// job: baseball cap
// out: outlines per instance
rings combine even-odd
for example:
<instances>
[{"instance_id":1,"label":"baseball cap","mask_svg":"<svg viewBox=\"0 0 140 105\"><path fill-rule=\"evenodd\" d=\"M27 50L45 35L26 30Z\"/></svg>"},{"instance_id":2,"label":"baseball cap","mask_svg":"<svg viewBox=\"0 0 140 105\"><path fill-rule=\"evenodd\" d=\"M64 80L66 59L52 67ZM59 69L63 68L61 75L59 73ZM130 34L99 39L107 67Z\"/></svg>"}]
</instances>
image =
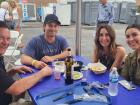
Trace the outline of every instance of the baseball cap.
<instances>
[{"instance_id":1,"label":"baseball cap","mask_svg":"<svg viewBox=\"0 0 140 105\"><path fill-rule=\"evenodd\" d=\"M61 25L60 21L59 21L57 16L53 14L50 14L46 16L44 22L44 24L50 23L54 22L60 25Z\"/></svg>"}]
</instances>

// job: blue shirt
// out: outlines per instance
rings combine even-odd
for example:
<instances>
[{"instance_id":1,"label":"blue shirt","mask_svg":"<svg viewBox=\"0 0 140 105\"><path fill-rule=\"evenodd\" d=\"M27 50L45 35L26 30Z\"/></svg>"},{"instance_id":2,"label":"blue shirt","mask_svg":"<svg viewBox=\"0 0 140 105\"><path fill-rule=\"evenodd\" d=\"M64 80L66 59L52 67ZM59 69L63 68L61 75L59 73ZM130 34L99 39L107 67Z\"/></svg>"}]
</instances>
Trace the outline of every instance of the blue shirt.
<instances>
[{"instance_id":1,"label":"blue shirt","mask_svg":"<svg viewBox=\"0 0 140 105\"><path fill-rule=\"evenodd\" d=\"M112 4L108 3L104 4L103 6L103 4L99 4L98 10L97 21L98 24L98 21L109 21L109 25L112 25L113 24L114 12L114 8Z\"/></svg>"},{"instance_id":2,"label":"blue shirt","mask_svg":"<svg viewBox=\"0 0 140 105\"><path fill-rule=\"evenodd\" d=\"M65 51L63 50L69 47L69 46L66 40L66 39L61 36L58 36L58 34L55 38L55 41L52 43L51 44L46 41L44 37L44 33L43 35L38 36L31 39L26 46L23 51L23 53L29 56L30 56L35 59L39 60L43 57L46 56L53 56L59 54L63 51Z\"/></svg>"}]
</instances>

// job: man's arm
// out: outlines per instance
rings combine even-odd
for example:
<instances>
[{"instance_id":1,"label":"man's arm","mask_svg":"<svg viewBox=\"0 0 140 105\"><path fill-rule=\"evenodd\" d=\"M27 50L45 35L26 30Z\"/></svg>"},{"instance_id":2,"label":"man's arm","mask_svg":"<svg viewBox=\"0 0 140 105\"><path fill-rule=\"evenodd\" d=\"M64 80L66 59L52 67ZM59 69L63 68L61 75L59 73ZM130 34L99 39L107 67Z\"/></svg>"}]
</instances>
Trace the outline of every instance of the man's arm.
<instances>
[{"instance_id":1,"label":"man's arm","mask_svg":"<svg viewBox=\"0 0 140 105\"><path fill-rule=\"evenodd\" d=\"M27 65L32 65L32 61L34 60L32 57L25 54L22 54L21 57L21 63Z\"/></svg>"},{"instance_id":2,"label":"man's arm","mask_svg":"<svg viewBox=\"0 0 140 105\"><path fill-rule=\"evenodd\" d=\"M57 55L51 56L54 60L66 58L69 54L69 52L65 49L62 53Z\"/></svg>"},{"instance_id":3,"label":"man's arm","mask_svg":"<svg viewBox=\"0 0 140 105\"><path fill-rule=\"evenodd\" d=\"M27 65L31 65L38 69L40 69L46 66L46 65L44 62L40 61L37 60L41 60L36 58L40 55L38 55L38 51L40 51L40 49L39 45L40 47L39 42L40 44L39 39L40 36L38 36L33 38L27 43L27 44L23 50L23 53L21 57L21 63Z\"/></svg>"},{"instance_id":4,"label":"man's arm","mask_svg":"<svg viewBox=\"0 0 140 105\"><path fill-rule=\"evenodd\" d=\"M47 66L43 68L43 69L36 73L28 77L18 80L11 85L5 92L9 94L16 95L18 95L25 91L33 86L41 79L46 76L48 76L52 74L52 70Z\"/></svg>"},{"instance_id":5,"label":"man's arm","mask_svg":"<svg viewBox=\"0 0 140 105\"><path fill-rule=\"evenodd\" d=\"M62 59L66 58L69 54L70 53L66 50L69 48L69 45L67 41L64 37L62 37L60 45L61 45L61 51L63 51L59 54L52 56L52 58L56 60L57 59Z\"/></svg>"},{"instance_id":6,"label":"man's arm","mask_svg":"<svg viewBox=\"0 0 140 105\"><path fill-rule=\"evenodd\" d=\"M36 68L40 69L48 65L44 63L44 62L36 60L29 56L24 54L22 54L21 59L21 63L27 65L31 65L35 67Z\"/></svg>"},{"instance_id":7,"label":"man's arm","mask_svg":"<svg viewBox=\"0 0 140 105\"><path fill-rule=\"evenodd\" d=\"M59 59L63 59L69 55L69 52L67 50L69 47L68 43L65 38L61 37L60 37L59 41L60 39L60 43L59 43L61 47L60 51L61 49L61 53L56 55L51 56L47 56L47 55L41 58L41 61L48 63L46 62L53 62L55 60Z\"/></svg>"},{"instance_id":8,"label":"man's arm","mask_svg":"<svg viewBox=\"0 0 140 105\"><path fill-rule=\"evenodd\" d=\"M62 53L52 56L45 56L40 60L47 63L48 62L52 62L58 59L62 59L66 58L69 54L69 53L66 48Z\"/></svg>"}]
</instances>

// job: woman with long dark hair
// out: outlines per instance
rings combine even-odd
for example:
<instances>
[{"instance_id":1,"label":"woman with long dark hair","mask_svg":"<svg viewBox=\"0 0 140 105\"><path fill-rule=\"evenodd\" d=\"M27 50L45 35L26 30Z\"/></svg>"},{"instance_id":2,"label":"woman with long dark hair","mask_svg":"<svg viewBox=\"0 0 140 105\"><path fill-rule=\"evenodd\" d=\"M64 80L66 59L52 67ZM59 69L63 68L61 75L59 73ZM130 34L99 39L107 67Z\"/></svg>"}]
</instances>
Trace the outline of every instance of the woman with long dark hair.
<instances>
[{"instance_id":1,"label":"woman with long dark hair","mask_svg":"<svg viewBox=\"0 0 140 105\"><path fill-rule=\"evenodd\" d=\"M134 25L136 24L129 26L128 26L125 31L125 33L126 41L129 47L134 50L132 53L129 53L125 60L124 66L121 73L122 76L129 81L131 81L136 84L139 85L140 85L140 25Z\"/></svg>"},{"instance_id":2,"label":"woman with long dark hair","mask_svg":"<svg viewBox=\"0 0 140 105\"><path fill-rule=\"evenodd\" d=\"M99 62L100 62L106 66L109 71L112 67L117 67L119 69L123 61L125 54L125 49L120 45L116 44L115 39L115 32L113 28L111 26L107 25L102 25L98 27L96 32L95 41L95 47L93 55L93 61L94 63Z\"/></svg>"}]
</instances>

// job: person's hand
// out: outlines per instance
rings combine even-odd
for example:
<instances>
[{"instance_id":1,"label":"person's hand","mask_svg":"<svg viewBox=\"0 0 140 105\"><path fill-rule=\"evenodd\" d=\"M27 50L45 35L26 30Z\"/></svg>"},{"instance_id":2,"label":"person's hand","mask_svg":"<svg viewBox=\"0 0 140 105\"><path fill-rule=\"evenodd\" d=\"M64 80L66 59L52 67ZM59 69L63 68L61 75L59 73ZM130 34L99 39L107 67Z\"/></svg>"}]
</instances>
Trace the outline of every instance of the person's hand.
<instances>
[{"instance_id":1,"label":"person's hand","mask_svg":"<svg viewBox=\"0 0 140 105\"><path fill-rule=\"evenodd\" d=\"M13 20L13 17L11 16L10 15L8 20L11 21Z\"/></svg>"},{"instance_id":2,"label":"person's hand","mask_svg":"<svg viewBox=\"0 0 140 105\"><path fill-rule=\"evenodd\" d=\"M52 69L48 66L46 66L39 71L42 72L42 75L47 76L51 75L52 73Z\"/></svg>"},{"instance_id":3,"label":"person's hand","mask_svg":"<svg viewBox=\"0 0 140 105\"><path fill-rule=\"evenodd\" d=\"M63 52L65 57L69 56L69 54L70 56L69 51L65 51Z\"/></svg>"},{"instance_id":4,"label":"person's hand","mask_svg":"<svg viewBox=\"0 0 140 105\"><path fill-rule=\"evenodd\" d=\"M45 67L46 65L47 67L47 64L41 61L36 61L33 66L38 69L41 69Z\"/></svg>"},{"instance_id":5,"label":"person's hand","mask_svg":"<svg viewBox=\"0 0 140 105\"><path fill-rule=\"evenodd\" d=\"M21 73L26 74L24 73L28 72L32 73L32 69L30 67L24 66L17 66L13 69L15 73Z\"/></svg>"},{"instance_id":6,"label":"person's hand","mask_svg":"<svg viewBox=\"0 0 140 105\"><path fill-rule=\"evenodd\" d=\"M43 57L42 57L41 61L46 62L44 63L53 62L54 61L53 57L45 56Z\"/></svg>"}]
</instances>

